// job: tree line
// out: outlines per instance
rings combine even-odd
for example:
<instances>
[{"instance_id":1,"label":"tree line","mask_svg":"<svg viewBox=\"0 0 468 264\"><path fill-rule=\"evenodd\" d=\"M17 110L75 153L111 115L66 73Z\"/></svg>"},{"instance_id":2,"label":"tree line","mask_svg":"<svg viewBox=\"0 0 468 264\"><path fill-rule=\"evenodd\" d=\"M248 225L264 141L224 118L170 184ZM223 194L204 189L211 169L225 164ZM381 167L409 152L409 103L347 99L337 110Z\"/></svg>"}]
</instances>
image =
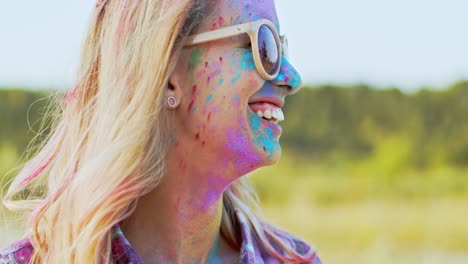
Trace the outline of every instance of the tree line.
<instances>
[{"instance_id":1,"label":"tree line","mask_svg":"<svg viewBox=\"0 0 468 264\"><path fill-rule=\"evenodd\" d=\"M304 87L299 94L287 97L284 111L286 118L282 124L283 132L281 139L283 149L299 154L311 162L320 162L334 160L359 160L370 159L378 155L386 159L400 159L398 166L424 168L442 164L459 167L468 167L468 81L461 81L441 90L422 89L411 93L406 93L396 88L378 89L365 84L347 85L324 85ZM41 119L48 101L48 92L0 88L0 149L5 146L13 146L19 154L23 152L39 127Z\"/></svg>"}]
</instances>

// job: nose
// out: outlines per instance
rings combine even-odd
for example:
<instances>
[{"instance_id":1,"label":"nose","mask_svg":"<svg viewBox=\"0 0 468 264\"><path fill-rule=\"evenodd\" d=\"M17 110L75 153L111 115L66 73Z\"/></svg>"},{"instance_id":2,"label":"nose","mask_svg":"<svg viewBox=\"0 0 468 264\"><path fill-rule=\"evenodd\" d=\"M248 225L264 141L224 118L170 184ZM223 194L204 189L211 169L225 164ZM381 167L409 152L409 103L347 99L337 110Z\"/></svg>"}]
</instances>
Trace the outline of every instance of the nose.
<instances>
[{"instance_id":1,"label":"nose","mask_svg":"<svg viewBox=\"0 0 468 264\"><path fill-rule=\"evenodd\" d=\"M286 89L281 89L285 96L297 93L302 87L302 79L299 73L285 56L282 56L281 61L280 70L276 78L272 82L276 85Z\"/></svg>"}]
</instances>

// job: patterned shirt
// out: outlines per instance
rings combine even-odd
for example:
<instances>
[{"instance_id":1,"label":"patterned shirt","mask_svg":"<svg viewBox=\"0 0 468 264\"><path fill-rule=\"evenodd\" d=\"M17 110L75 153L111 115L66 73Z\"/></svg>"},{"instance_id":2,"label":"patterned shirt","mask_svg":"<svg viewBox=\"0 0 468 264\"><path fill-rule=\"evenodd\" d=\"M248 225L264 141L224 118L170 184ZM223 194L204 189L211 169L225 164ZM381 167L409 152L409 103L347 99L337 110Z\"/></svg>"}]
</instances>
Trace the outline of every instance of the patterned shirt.
<instances>
[{"instance_id":1,"label":"patterned shirt","mask_svg":"<svg viewBox=\"0 0 468 264\"><path fill-rule=\"evenodd\" d=\"M257 242L253 239L253 235L247 223L245 216L239 210L235 210L241 231L242 243L240 251L239 263L244 264L271 264L280 263L277 259L271 256L259 246ZM120 226L117 224L111 228L111 264L142 264L144 263L124 235ZM28 236L13 243L6 247L0 250L0 264L27 264L29 261L33 252L33 247ZM310 246L304 242L288 233L281 232L277 235L291 239L294 243L293 247L302 254L308 250ZM322 264L317 255L309 264ZM279 248L273 243L276 249L281 252Z\"/></svg>"}]
</instances>

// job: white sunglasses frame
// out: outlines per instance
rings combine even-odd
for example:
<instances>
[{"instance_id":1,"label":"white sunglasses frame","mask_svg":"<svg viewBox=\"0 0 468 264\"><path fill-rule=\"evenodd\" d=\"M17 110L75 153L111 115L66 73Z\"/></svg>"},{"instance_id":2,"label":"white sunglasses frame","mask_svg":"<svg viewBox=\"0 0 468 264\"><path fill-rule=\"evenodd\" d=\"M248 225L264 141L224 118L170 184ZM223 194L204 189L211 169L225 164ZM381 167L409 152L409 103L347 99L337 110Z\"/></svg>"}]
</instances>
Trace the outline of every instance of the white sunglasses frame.
<instances>
[{"instance_id":1,"label":"white sunglasses frame","mask_svg":"<svg viewBox=\"0 0 468 264\"><path fill-rule=\"evenodd\" d=\"M250 38L254 61L257 70L264 80L273 80L278 76L281 66L283 55L288 60L287 39L285 35L280 36L274 24L269 19L259 19L259 20L217 29L212 31L197 34L187 37L184 43L184 46L189 46L234 36L246 33ZM265 69L261 61L258 44L258 34L259 30L262 25L266 25L272 32L275 38L278 49L278 66L273 74L269 74Z\"/></svg>"}]
</instances>

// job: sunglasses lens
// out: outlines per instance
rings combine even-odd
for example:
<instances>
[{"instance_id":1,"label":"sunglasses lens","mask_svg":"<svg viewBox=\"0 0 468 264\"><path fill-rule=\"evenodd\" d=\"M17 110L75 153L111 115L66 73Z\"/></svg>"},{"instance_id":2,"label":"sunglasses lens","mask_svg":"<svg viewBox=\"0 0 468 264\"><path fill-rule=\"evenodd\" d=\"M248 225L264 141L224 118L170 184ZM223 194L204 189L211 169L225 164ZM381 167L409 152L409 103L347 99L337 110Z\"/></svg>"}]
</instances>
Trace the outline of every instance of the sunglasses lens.
<instances>
[{"instance_id":1,"label":"sunglasses lens","mask_svg":"<svg viewBox=\"0 0 468 264\"><path fill-rule=\"evenodd\" d=\"M265 70L268 74L272 75L276 73L280 65L280 58L279 45L276 40L275 36L270 28L266 25L262 25L259 29L258 36L258 45L260 57L263 66Z\"/></svg>"}]
</instances>

